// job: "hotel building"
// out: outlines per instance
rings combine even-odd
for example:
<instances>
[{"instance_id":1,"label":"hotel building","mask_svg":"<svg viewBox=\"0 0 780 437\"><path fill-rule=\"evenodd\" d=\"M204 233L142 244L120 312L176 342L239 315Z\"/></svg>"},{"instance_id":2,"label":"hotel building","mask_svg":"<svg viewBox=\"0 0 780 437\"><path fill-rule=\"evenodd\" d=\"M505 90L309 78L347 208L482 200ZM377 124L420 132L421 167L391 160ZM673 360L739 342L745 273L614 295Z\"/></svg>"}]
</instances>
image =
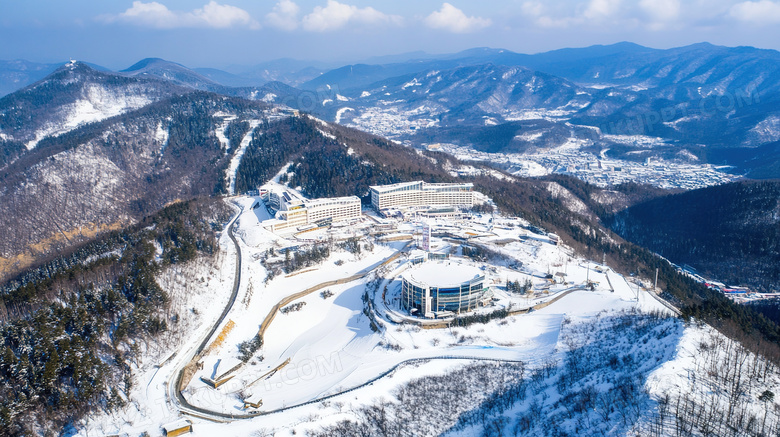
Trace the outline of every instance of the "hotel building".
<instances>
[{"instance_id":1,"label":"hotel building","mask_svg":"<svg viewBox=\"0 0 780 437\"><path fill-rule=\"evenodd\" d=\"M371 186L370 190L372 206L379 211L389 208L403 208L408 207L445 205L471 207L474 205L473 183L428 183L421 181L414 181L389 185Z\"/></svg>"},{"instance_id":2,"label":"hotel building","mask_svg":"<svg viewBox=\"0 0 780 437\"><path fill-rule=\"evenodd\" d=\"M298 196L288 190L283 191L269 193L268 202L270 208L277 211L274 219L263 221L263 226L273 232L292 230L302 230L307 227L324 226L337 221L361 218L361 200L355 196L332 198L308 199Z\"/></svg>"}]
</instances>

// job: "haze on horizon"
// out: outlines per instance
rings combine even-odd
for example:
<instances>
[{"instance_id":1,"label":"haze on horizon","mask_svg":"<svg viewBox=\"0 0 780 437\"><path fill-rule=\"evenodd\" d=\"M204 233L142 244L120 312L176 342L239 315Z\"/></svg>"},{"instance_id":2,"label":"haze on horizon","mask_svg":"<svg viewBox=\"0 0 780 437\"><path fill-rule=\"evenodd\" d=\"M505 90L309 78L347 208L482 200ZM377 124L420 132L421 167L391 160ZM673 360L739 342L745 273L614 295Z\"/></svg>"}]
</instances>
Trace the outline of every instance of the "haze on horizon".
<instances>
[{"instance_id":1,"label":"haze on horizon","mask_svg":"<svg viewBox=\"0 0 780 437\"><path fill-rule=\"evenodd\" d=\"M582 0L469 2L464 0L435 1L299 0L140 0L63 2L51 0L11 0L0 3L0 60L23 59L38 62L59 62L73 58L115 69L125 69L141 58L158 57L193 67L224 68L231 65L251 65L278 58L317 60L335 65L381 56L417 51L444 53L485 46L527 53L628 41L655 48L670 48L704 41L725 46L745 45L780 50L780 1L702 0Z\"/></svg>"}]
</instances>

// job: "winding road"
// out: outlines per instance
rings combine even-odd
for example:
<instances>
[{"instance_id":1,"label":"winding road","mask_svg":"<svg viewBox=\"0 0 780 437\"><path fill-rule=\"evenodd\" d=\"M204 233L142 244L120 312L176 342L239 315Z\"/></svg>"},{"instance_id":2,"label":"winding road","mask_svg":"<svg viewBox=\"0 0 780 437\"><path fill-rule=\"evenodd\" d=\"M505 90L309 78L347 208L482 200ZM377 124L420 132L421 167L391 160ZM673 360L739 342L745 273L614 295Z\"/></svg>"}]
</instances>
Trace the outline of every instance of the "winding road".
<instances>
[{"instance_id":1,"label":"winding road","mask_svg":"<svg viewBox=\"0 0 780 437\"><path fill-rule=\"evenodd\" d=\"M242 262L242 254L237 240L234 234L234 227L240 217L244 212L243 207L227 226L228 234L236 249L236 263L233 286L230 298L227 304L220 315L206 335L202 339L198 347L186 354L184 359L179 360L179 368L175 368L168 383L167 392L168 401L173 407L181 412L208 419L217 412L191 405L181 393L181 384L188 366L192 365L199 357L213 335L222 323L229 312L231 311L237 296L240 283ZM217 414L217 417L224 418L230 418L230 416Z\"/></svg>"},{"instance_id":2,"label":"winding road","mask_svg":"<svg viewBox=\"0 0 780 437\"><path fill-rule=\"evenodd\" d=\"M236 264L234 281L230 299L219 317L197 346L186 353L181 355L168 381L166 392L167 401L171 409L187 415L212 421L221 422L253 418L285 411L333 398L368 386L392 373L400 367L410 364L438 360L457 360L502 362L517 363L522 361L508 359L480 357L478 356L460 356L452 353L426 357L418 357L404 360L396 363L375 377L359 385L331 394L300 403L272 410L238 414L228 414L221 411L216 411L191 404L182 394L182 384L188 371L196 364L210 339L231 311L237 296L241 280L241 271L242 255L240 246L234 234L234 226L244 211L243 207L227 226L228 234L236 249ZM261 335L273 320L278 309L291 302L322 288L338 283L350 282L363 278L376 269L396 259L401 251L377 264L355 275L335 281L328 281L286 297L274 306L261 325Z\"/></svg>"}]
</instances>

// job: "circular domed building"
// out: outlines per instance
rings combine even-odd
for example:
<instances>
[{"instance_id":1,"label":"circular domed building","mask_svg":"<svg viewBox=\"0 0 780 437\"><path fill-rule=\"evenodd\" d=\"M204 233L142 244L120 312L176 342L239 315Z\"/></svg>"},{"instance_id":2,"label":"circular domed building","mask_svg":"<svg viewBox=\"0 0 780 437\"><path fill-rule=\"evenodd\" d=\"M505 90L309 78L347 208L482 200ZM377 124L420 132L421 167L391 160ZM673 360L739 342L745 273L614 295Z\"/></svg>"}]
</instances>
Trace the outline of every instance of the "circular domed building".
<instances>
[{"instance_id":1,"label":"circular domed building","mask_svg":"<svg viewBox=\"0 0 780 437\"><path fill-rule=\"evenodd\" d=\"M402 285L401 306L412 314L428 318L441 318L473 310L490 302L492 296L485 273L479 268L454 261L446 261L434 262L430 261L419 264L411 268L402 274Z\"/></svg>"}]
</instances>

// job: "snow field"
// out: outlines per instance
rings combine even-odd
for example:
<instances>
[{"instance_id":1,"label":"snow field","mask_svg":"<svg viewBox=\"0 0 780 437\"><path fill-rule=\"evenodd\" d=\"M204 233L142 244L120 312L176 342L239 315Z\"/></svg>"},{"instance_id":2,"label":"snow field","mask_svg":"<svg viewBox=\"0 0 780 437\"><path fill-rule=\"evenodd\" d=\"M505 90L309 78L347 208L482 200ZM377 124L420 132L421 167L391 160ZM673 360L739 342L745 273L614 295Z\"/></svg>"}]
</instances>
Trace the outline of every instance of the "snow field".
<instances>
[{"instance_id":1,"label":"snow field","mask_svg":"<svg viewBox=\"0 0 780 437\"><path fill-rule=\"evenodd\" d=\"M561 299L536 311L486 323L448 329L426 329L410 324L394 324L379 316L380 332L372 331L370 319L363 313L363 292L397 287L398 280L380 280L376 289L369 285L374 275L343 284L326 286L288 304L305 303L298 311L277 314L265 333L264 344L249 362L233 373L234 377L217 390L206 385L199 377L215 378L240 362L237 345L257 335L260 325L276 303L290 295L322 283L369 271L404 247L404 241L389 245L375 244L372 251L363 251L361 258L336 248L321 265L290 275L281 274L266 282L267 271L260 261L268 250L298 244L265 231L258 223L268 217L264 208L249 209L258 199L241 197L234 199L244 210L236 229L243 260L241 280L235 304L222 325L232 321L236 326L224 335L224 342L203 359L204 367L193 378L184 394L191 404L222 413L245 415L243 401L264 402L257 411L263 412L296 406L273 414L225 423L216 423L193 417L195 435L262 435L266 433L289 435L315 431L344 419L358 420L358 410L381 399L393 400L398 388L424 375L446 375L478 359L523 361L528 369L538 369L557 361L567 349L572 327L587 324L621 311L668 311L664 306L621 276L552 244L547 236L528 232L499 217L491 224L486 216L461 224L444 221L433 226L450 226L452 231L481 236L474 241L507 257L493 262L499 285L508 280L533 280L535 293L532 297L513 297L518 307ZM88 430L158 433L160 424L178 419L178 412L166 404L166 394L176 370L202 338L195 333L160 370L150 367L138 376L139 384L149 390L133 390L131 406L120 416L95 418ZM217 281L221 286L186 304L195 306L205 322L198 329L202 336L224 306L232 284L234 253L226 232L222 232L222 268L205 281ZM406 260L403 256L382 269L386 278L393 278ZM598 282L595 291L576 290L565 295L559 293L587 280ZM565 272L567 284L550 284L542 279L548 272ZM414 233L416 224L398 224L398 232ZM434 237L434 246L448 251L449 244ZM327 288L333 295L325 299L319 293ZM609 275L614 291L610 289L605 275ZM270 370L284 364L276 373L268 374ZM513 259L523 262L518 270ZM209 343L222 331L221 325ZM507 293L499 286L495 293Z\"/></svg>"},{"instance_id":2,"label":"snow field","mask_svg":"<svg viewBox=\"0 0 780 437\"><path fill-rule=\"evenodd\" d=\"M574 293L546 309L530 314L467 328L426 330L416 326L396 325L384 322L385 330L379 333L372 332L368 318L362 312L366 278L345 284L325 287L335 295L323 300L318 290L291 303L306 302L300 310L286 314L278 313L266 331L263 346L251 362L235 373L235 377L218 390L206 386L197 376L215 377L238 362L236 344L251 338L275 303L289 295L327 281L348 277L378 264L398 249L377 244L374 251L359 259L350 254L338 251L313 271L273 279L266 284L259 280L265 277L265 270L256 263L248 263L243 278L252 284L253 298L246 308L237 305L230 317L237 325L229 334L219 355L207 357L203 371L196 376L188 390L192 402L205 398L207 407L223 412L243 413L243 400L264 403L260 411L279 409L306 402L361 385L409 360L456 357L519 360L537 364L556 349L564 314L575 309L579 313L599 313L605 306L631 308L637 305L634 292L624 280L610 293L603 275L591 270L590 279L604 284L595 292ZM549 239L539 236L522 243L518 241L503 247L510 253L524 249L522 254L535 257L529 268L540 271L549 269L549 264L567 261L568 255L549 243ZM247 260L278 243L258 236L258 225L253 221L263 215L242 216L238 233L245 239L241 244ZM584 282L588 272L572 258L569 281ZM289 359L289 364L268 377L267 372ZM661 305L651 299L638 304L656 309ZM486 232L483 224L470 224L473 231ZM540 295L536 300L526 299L532 304L550 299ZM311 405L289 411L311 411ZM511 273L512 278L527 277L521 273ZM275 415L252 420L264 422ZM345 394L324 402L336 402ZM493 230L501 237L508 232ZM210 395L197 395L204 391L211 391ZM387 267L392 271L397 262Z\"/></svg>"}]
</instances>

